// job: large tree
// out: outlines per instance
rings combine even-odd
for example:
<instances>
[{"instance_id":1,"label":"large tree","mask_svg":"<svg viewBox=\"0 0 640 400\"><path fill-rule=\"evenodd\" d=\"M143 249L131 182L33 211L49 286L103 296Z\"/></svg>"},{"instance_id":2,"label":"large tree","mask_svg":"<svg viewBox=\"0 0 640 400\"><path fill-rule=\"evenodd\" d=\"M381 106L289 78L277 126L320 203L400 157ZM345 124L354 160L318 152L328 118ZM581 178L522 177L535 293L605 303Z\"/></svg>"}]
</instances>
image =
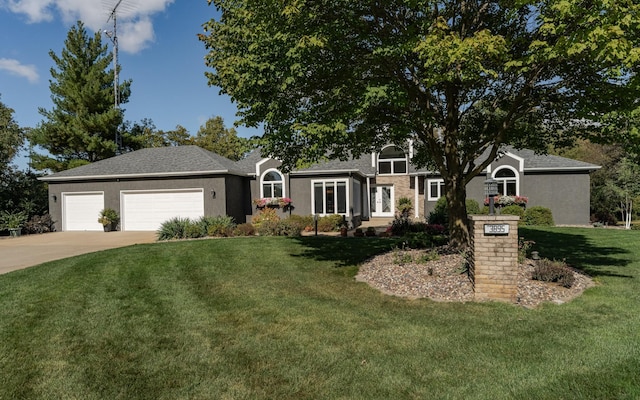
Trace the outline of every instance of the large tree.
<instances>
[{"instance_id":1,"label":"large tree","mask_svg":"<svg viewBox=\"0 0 640 400\"><path fill-rule=\"evenodd\" d=\"M102 44L100 33L89 36L82 22L78 21L69 31L61 54L49 53L55 64L51 71L50 90L54 109L48 110L40 107L39 112L45 119L31 134L31 142L47 150L49 155L34 155L33 165L37 170L48 169L56 171L110 157L117 153L116 133L123 120L122 110L114 106L113 70L109 68L113 59L106 44ZM119 103L127 103L130 93L130 81L124 81L119 87Z\"/></svg>"},{"instance_id":2,"label":"large tree","mask_svg":"<svg viewBox=\"0 0 640 400\"><path fill-rule=\"evenodd\" d=\"M226 128L222 117L218 116L207 119L205 124L201 126L197 133L194 143L203 148L233 160L240 160L250 150L250 143L249 139L243 138L238 136L236 130L232 128Z\"/></svg>"},{"instance_id":3,"label":"large tree","mask_svg":"<svg viewBox=\"0 0 640 400\"><path fill-rule=\"evenodd\" d=\"M24 132L15 121L13 117L14 110L8 107L0 101L0 169L6 169L22 146L24 142Z\"/></svg>"},{"instance_id":4,"label":"large tree","mask_svg":"<svg viewBox=\"0 0 640 400\"><path fill-rule=\"evenodd\" d=\"M251 126L265 125L264 150L292 165L301 158L311 162L326 157L344 159L378 149L385 143L405 144L409 138L414 141L414 162L438 169L445 182L452 244L465 247L469 238L465 186L495 159L503 145L510 144L542 151L552 142L565 143L603 115L631 104L637 83L639 3L631 0L607 1L577 0L473 0L209 0L221 13L221 18L208 21L200 37L209 51L207 58L209 84L217 86L238 104L241 123Z\"/></svg>"}]
</instances>

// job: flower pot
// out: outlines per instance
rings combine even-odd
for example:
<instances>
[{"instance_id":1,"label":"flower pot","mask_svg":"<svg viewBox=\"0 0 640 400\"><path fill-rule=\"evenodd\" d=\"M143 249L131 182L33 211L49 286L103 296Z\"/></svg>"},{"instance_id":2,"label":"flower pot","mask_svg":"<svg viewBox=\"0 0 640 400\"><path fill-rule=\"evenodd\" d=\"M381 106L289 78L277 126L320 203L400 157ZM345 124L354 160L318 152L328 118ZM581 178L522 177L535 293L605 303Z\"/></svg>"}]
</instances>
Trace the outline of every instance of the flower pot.
<instances>
[{"instance_id":1,"label":"flower pot","mask_svg":"<svg viewBox=\"0 0 640 400\"><path fill-rule=\"evenodd\" d=\"M21 236L21 228L9 228L10 237L17 237Z\"/></svg>"},{"instance_id":2,"label":"flower pot","mask_svg":"<svg viewBox=\"0 0 640 400\"><path fill-rule=\"evenodd\" d=\"M110 232L112 229L112 225L110 224L105 224L107 225L103 225L104 232Z\"/></svg>"},{"instance_id":3,"label":"flower pot","mask_svg":"<svg viewBox=\"0 0 640 400\"><path fill-rule=\"evenodd\" d=\"M344 227L340 229L341 236L343 237L347 237L348 230L346 230L348 229Z\"/></svg>"}]
</instances>

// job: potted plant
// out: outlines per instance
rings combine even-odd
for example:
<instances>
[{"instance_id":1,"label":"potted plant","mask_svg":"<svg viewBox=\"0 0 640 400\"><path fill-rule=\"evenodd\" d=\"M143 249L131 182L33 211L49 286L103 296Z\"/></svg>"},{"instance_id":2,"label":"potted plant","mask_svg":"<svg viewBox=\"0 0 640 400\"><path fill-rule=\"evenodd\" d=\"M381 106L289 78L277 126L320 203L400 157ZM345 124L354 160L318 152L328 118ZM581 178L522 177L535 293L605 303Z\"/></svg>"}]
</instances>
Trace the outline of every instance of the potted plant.
<instances>
[{"instance_id":1,"label":"potted plant","mask_svg":"<svg viewBox=\"0 0 640 400\"><path fill-rule=\"evenodd\" d=\"M362 229L360 228L356 228L355 232L354 233L354 237L363 237L364 235L364 233Z\"/></svg>"},{"instance_id":2,"label":"potted plant","mask_svg":"<svg viewBox=\"0 0 640 400\"><path fill-rule=\"evenodd\" d=\"M375 227L371 226L366 229L365 234L368 237L373 237L377 236L376 232Z\"/></svg>"},{"instance_id":3,"label":"potted plant","mask_svg":"<svg viewBox=\"0 0 640 400\"><path fill-rule=\"evenodd\" d=\"M106 208L101 211L99 215L98 222L102 224L105 232L108 232L112 230L116 230L118 224L120 220L118 213L113 209L109 208Z\"/></svg>"},{"instance_id":4,"label":"potted plant","mask_svg":"<svg viewBox=\"0 0 640 400\"><path fill-rule=\"evenodd\" d=\"M22 228L24 224L27 220L27 212L15 212L11 213L7 211L3 211L0 215L0 230L9 230L10 236L15 237L20 236Z\"/></svg>"},{"instance_id":5,"label":"potted plant","mask_svg":"<svg viewBox=\"0 0 640 400\"><path fill-rule=\"evenodd\" d=\"M410 213L413 207L412 205L412 201L410 198L406 197L401 197L398 201L398 210L400 214L401 217L406 219L409 218Z\"/></svg>"}]
</instances>

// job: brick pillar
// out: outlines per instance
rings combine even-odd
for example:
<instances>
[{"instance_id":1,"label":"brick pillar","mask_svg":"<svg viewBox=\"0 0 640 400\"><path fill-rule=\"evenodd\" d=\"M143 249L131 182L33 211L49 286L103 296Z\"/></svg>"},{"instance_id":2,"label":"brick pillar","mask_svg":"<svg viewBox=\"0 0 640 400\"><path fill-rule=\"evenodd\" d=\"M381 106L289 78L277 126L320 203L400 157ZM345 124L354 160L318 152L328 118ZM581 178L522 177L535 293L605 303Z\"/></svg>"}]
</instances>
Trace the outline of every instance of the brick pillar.
<instances>
[{"instance_id":1,"label":"brick pillar","mask_svg":"<svg viewBox=\"0 0 640 400\"><path fill-rule=\"evenodd\" d=\"M471 242L472 254L470 266L470 275L474 286L475 300L496 300L516 303L517 297L518 269L518 216L502 215L472 215L471 220ZM503 232L508 228L508 233Z\"/></svg>"}]
</instances>

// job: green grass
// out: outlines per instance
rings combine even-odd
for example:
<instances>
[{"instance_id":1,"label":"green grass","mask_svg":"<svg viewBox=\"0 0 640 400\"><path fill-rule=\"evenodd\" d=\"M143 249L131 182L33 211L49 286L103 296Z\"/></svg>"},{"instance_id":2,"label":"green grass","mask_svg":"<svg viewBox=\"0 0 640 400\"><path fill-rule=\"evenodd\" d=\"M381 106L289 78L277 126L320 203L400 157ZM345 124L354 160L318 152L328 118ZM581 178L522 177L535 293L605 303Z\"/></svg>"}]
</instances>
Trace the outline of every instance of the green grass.
<instances>
[{"instance_id":1,"label":"green grass","mask_svg":"<svg viewBox=\"0 0 640 400\"><path fill-rule=\"evenodd\" d=\"M543 257L563 259L588 271L600 283L572 302L560 306L548 304L532 310L501 303L445 303L389 297L353 280L358 264L375 253L392 248L386 239L297 238L238 238L139 245L71 258L0 276L0 399L506 399L637 399L640 391L640 232L602 229L521 229L520 235L537 242L534 247Z\"/></svg>"}]
</instances>

